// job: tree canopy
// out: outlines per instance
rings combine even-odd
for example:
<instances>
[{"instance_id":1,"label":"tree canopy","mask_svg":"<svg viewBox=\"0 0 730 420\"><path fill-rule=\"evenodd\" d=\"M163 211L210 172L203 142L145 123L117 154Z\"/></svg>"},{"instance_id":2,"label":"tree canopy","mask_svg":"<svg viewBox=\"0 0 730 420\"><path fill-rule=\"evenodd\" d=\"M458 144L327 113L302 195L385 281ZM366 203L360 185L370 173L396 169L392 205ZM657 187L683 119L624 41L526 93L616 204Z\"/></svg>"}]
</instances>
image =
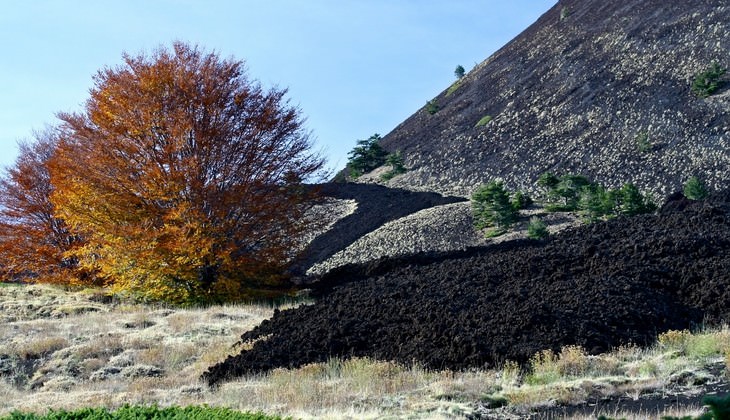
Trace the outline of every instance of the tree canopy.
<instances>
[{"instance_id":1,"label":"tree canopy","mask_svg":"<svg viewBox=\"0 0 730 420\"><path fill-rule=\"evenodd\" d=\"M302 219L311 197L301 182L320 173L325 161L312 150L312 141L299 110L287 103L285 89L265 89L246 76L243 62L219 57L178 41L169 49L159 48L150 55L123 55L123 65L98 71L83 112L58 114L61 121L59 144L49 166L54 189L51 199L56 215L86 242L72 253L82 269L89 270L119 291L132 291L147 298L179 302L199 300L230 300L283 282L283 272L306 226Z\"/></svg>"},{"instance_id":2,"label":"tree canopy","mask_svg":"<svg viewBox=\"0 0 730 420\"><path fill-rule=\"evenodd\" d=\"M46 282L61 283L73 283L75 279L72 270L76 267L75 260L65 254L78 244L80 239L70 233L64 221L56 217L50 197L53 190L48 165L55 152L58 140L57 133L52 129L34 133L34 141L20 143L18 156L13 166L9 167L0 182L0 276L4 279L15 279L30 276L41 278Z\"/></svg>"},{"instance_id":3,"label":"tree canopy","mask_svg":"<svg viewBox=\"0 0 730 420\"><path fill-rule=\"evenodd\" d=\"M376 133L371 136L367 139L358 140L356 147L348 153L348 160L347 169L351 177L356 178L386 163L388 155L387 151L381 147L379 143L381 139L380 135Z\"/></svg>"}]
</instances>

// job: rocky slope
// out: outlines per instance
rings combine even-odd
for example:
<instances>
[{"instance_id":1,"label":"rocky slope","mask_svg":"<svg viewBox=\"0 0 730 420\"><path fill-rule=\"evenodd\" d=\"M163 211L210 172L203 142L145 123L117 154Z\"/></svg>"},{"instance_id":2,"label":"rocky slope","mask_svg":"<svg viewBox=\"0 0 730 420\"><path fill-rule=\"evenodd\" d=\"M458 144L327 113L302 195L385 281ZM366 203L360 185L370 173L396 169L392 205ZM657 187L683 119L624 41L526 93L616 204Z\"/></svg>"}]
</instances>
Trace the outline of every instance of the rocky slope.
<instances>
[{"instance_id":1,"label":"rocky slope","mask_svg":"<svg viewBox=\"0 0 730 420\"><path fill-rule=\"evenodd\" d=\"M726 67L730 66L730 7L725 0L631 0L606 2L602 0L561 0L533 25L434 99L439 111L433 114L422 108L383 138L382 145L390 151L401 150L409 172L390 181L392 186L466 196L481 183L497 177L504 179L509 187L530 190L538 176L545 171L582 173L613 188L629 181L661 197L678 189L691 174L703 177L710 187L719 188L730 179L730 93L726 87L704 100L691 92L692 79L714 61ZM479 127L476 123L489 114L491 122Z\"/></svg>"}]
</instances>

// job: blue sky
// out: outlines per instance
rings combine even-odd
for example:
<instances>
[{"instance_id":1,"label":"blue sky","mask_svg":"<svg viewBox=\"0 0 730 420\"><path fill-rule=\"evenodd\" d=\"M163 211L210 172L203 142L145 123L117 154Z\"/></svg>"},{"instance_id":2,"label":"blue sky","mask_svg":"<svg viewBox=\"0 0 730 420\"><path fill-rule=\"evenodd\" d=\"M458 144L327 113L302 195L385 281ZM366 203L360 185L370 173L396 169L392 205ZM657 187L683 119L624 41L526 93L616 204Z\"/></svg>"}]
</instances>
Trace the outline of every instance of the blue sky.
<instances>
[{"instance_id":1,"label":"blue sky","mask_svg":"<svg viewBox=\"0 0 730 420\"><path fill-rule=\"evenodd\" d=\"M137 54L180 39L246 62L250 76L268 86L288 87L291 103L299 106L307 119L307 124L332 168L341 168L357 139L367 138L375 132L384 135L454 81L453 69L460 64L468 70L509 41L555 4L557 0L240 0L31 0L4 2L0 20L0 166L12 165L17 153L16 141L30 138L32 132L54 122L57 111L79 111L92 85L92 75L103 67L120 65L122 52Z\"/></svg>"}]
</instances>

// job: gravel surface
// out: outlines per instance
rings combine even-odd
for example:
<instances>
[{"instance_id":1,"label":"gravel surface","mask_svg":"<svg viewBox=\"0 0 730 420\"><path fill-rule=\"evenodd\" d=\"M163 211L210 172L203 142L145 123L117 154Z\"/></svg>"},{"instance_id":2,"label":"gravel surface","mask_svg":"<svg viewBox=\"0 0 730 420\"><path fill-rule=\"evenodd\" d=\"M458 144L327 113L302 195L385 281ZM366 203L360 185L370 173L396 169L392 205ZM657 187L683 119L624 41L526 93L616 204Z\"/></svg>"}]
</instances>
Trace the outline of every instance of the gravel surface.
<instances>
[{"instance_id":1,"label":"gravel surface","mask_svg":"<svg viewBox=\"0 0 730 420\"><path fill-rule=\"evenodd\" d=\"M334 268L353 263L363 263L384 257L399 256L421 252L462 250L473 246L485 244L486 240L474 229L470 202L460 202L425 209L387 223L362 237L343 250L338 252L323 262L315 264L308 270L306 274L323 274Z\"/></svg>"},{"instance_id":2,"label":"gravel surface","mask_svg":"<svg viewBox=\"0 0 730 420\"><path fill-rule=\"evenodd\" d=\"M423 192L414 192L371 184L353 183L330 183L315 186L325 198L323 205L318 212L322 212L329 223L327 229L310 241L293 270L295 274L304 275L309 269L311 273L320 273L328 267L337 266L351 261L344 257L339 257L324 265L314 269L311 268L326 261L337 253L346 249L361 238L388 223L425 209L446 204L465 201L458 197L445 197L435 193ZM396 249L384 252L389 255L396 255L402 253ZM380 256L383 252L375 250L374 254Z\"/></svg>"}]
</instances>

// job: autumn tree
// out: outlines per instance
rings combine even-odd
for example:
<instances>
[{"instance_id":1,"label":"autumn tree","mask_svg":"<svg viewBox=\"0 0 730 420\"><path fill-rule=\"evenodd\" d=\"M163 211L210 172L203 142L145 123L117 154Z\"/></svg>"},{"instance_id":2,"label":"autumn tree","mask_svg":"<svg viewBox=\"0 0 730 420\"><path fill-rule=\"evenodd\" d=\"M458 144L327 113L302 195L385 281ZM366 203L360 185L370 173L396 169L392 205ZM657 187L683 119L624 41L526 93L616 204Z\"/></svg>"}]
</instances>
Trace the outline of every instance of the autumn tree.
<instances>
[{"instance_id":1,"label":"autumn tree","mask_svg":"<svg viewBox=\"0 0 730 420\"><path fill-rule=\"evenodd\" d=\"M123 65L98 71L83 112L60 114L63 133L50 170L56 190L52 196L59 217L88 242L74 253L83 269L93 270L117 291L131 291L146 298L176 302L236 299L283 283L283 272L305 228L303 213L307 210L309 194L301 183L322 171L323 159L312 151L312 141L299 110L288 103L285 89L265 89L246 75L243 62L219 57L178 41L170 49L160 48L149 55L123 55Z\"/></svg>"},{"instance_id":2,"label":"autumn tree","mask_svg":"<svg viewBox=\"0 0 730 420\"><path fill-rule=\"evenodd\" d=\"M18 156L14 164L8 168L0 182L0 280L5 281L12 280L35 281L57 283L73 283L76 276L74 259L65 255L79 242L78 237L70 234L64 222L54 216L54 208L50 200L52 189L48 164L54 153L57 142L57 133L53 128L48 129L34 134L34 141L20 143Z\"/></svg>"}]
</instances>

